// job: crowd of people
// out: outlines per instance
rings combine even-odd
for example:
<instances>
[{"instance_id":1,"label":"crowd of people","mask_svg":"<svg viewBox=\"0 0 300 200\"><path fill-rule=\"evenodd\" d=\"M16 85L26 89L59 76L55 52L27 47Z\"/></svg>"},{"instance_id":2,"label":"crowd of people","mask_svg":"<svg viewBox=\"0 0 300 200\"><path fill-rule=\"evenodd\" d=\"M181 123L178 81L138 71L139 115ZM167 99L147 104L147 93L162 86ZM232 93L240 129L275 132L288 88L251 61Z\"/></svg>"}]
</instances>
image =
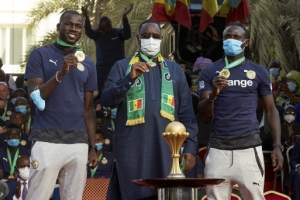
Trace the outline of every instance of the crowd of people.
<instances>
[{"instance_id":1,"label":"crowd of people","mask_svg":"<svg viewBox=\"0 0 300 200\"><path fill-rule=\"evenodd\" d=\"M160 46L163 39L160 26L157 22L150 20L143 21L136 36L139 47L136 53L129 58L125 58L124 41L132 37L127 15L132 9L133 5L123 11L123 29L112 28L110 17L102 16L96 29L92 29L87 7L82 7L82 14L71 10L65 12L61 15L57 28L59 35L56 42L35 49L30 53L24 76L18 78L18 82L27 83L16 86L11 76L5 75L4 71L0 69L0 142L1 146L0 179L5 179L9 189L9 194L6 199L38 200L59 199L77 200L82 198L86 178L110 178L110 183L107 194L107 200L153 200L158 198L156 190L145 187L139 187L130 181L136 179L165 178L169 174L172 163L170 149L161 135L170 121L180 121L186 128L189 135L181 149L180 158L183 173L190 178L225 178L224 183L206 188L207 199L229 199L234 185L238 185L241 195L245 199L263 199L265 172L263 149L272 150L272 164L275 173L284 166L282 151L294 145L291 157L291 174L287 181L287 186L292 189L295 199L300 199L298 187L300 183L300 139L297 139L297 129L300 122L300 73L294 70L289 71L284 77L279 61L273 59L267 69L246 59L243 52L249 43L249 31L240 23L233 23L227 26L223 33L224 58L215 62L203 57L198 58L194 65L197 81L193 80L180 65L165 58L160 53ZM97 58L96 65L76 44L84 30L88 37L95 41ZM198 148L207 145L207 151L203 163L198 156ZM99 95L95 98L94 91L98 91Z\"/></svg>"}]
</instances>

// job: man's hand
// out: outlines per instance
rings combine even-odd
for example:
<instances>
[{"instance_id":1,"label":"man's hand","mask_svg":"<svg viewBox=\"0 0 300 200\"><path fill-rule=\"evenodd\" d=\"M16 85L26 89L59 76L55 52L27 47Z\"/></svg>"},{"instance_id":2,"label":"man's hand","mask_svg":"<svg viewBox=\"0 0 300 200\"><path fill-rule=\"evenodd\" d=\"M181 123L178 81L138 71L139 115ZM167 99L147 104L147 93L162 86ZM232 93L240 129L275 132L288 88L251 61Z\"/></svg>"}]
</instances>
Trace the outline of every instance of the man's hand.
<instances>
[{"instance_id":1,"label":"man's hand","mask_svg":"<svg viewBox=\"0 0 300 200\"><path fill-rule=\"evenodd\" d=\"M272 163L273 169L274 167L273 172L275 172L279 170L283 167L283 163L284 161L283 156L281 150L277 147L275 146L271 154Z\"/></svg>"},{"instance_id":2,"label":"man's hand","mask_svg":"<svg viewBox=\"0 0 300 200\"><path fill-rule=\"evenodd\" d=\"M220 92L222 88L229 85L228 82L228 81L225 77L221 76L218 76L214 78L212 84L213 82L212 86L213 84L213 90L212 94L213 96L217 96Z\"/></svg>"},{"instance_id":3,"label":"man's hand","mask_svg":"<svg viewBox=\"0 0 300 200\"><path fill-rule=\"evenodd\" d=\"M186 161L186 165L184 169L183 170L184 173L190 172L189 171L194 167L195 163L195 155L194 155L190 153L183 153L180 158L180 164L181 166L184 162L185 159Z\"/></svg>"},{"instance_id":4,"label":"man's hand","mask_svg":"<svg viewBox=\"0 0 300 200\"><path fill-rule=\"evenodd\" d=\"M131 12L132 8L133 10L133 4L130 4L129 8L127 8L129 9L125 8L122 14L123 18L126 18L128 13Z\"/></svg>"},{"instance_id":5,"label":"man's hand","mask_svg":"<svg viewBox=\"0 0 300 200\"><path fill-rule=\"evenodd\" d=\"M89 163L89 167L93 169L94 168L99 164L99 162L96 152L96 151L94 148L90 150L89 153L88 157Z\"/></svg>"},{"instance_id":6,"label":"man's hand","mask_svg":"<svg viewBox=\"0 0 300 200\"><path fill-rule=\"evenodd\" d=\"M135 80L137 78L143 73L145 72L149 72L149 67L151 67L150 65L144 62L140 62L133 64L131 68L130 74L131 78Z\"/></svg>"},{"instance_id":7,"label":"man's hand","mask_svg":"<svg viewBox=\"0 0 300 200\"><path fill-rule=\"evenodd\" d=\"M81 9L83 16L88 17L88 13L87 6L82 6Z\"/></svg>"},{"instance_id":8,"label":"man's hand","mask_svg":"<svg viewBox=\"0 0 300 200\"><path fill-rule=\"evenodd\" d=\"M298 166L297 169L298 174L300 174L300 166Z\"/></svg>"},{"instance_id":9,"label":"man's hand","mask_svg":"<svg viewBox=\"0 0 300 200\"><path fill-rule=\"evenodd\" d=\"M22 185L21 181L19 181L17 182L16 191L16 198L19 199L21 194L21 185Z\"/></svg>"},{"instance_id":10,"label":"man's hand","mask_svg":"<svg viewBox=\"0 0 300 200\"><path fill-rule=\"evenodd\" d=\"M58 73L58 79L61 80L63 76L67 74L69 71L71 66L72 67L77 68L78 60L76 56L74 55L68 55L63 58L63 64L59 72Z\"/></svg>"}]
</instances>

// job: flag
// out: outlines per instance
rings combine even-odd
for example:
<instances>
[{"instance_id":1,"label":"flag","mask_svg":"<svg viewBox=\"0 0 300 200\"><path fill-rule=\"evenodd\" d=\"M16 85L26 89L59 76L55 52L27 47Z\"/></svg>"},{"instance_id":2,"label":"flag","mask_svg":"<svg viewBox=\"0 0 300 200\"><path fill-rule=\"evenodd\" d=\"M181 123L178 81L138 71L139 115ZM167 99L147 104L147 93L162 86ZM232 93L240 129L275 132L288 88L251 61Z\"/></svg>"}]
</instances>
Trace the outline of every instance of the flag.
<instances>
[{"instance_id":1,"label":"flag","mask_svg":"<svg viewBox=\"0 0 300 200\"><path fill-rule=\"evenodd\" d=\"M141 98L139 99L133 100L128 102L129 109L129 113L130 112L142 109L143 107L143 99Z\"/></svg>"},{"instance_id":2,"label":"flag","mask_svg":"<svg viewBox=\"0 0 300 200\"><path fill-rule=\"evenodd\" d=\"M228 1L230 0L224 0L219 11L219 14L222 15L226 15L230 12L231 8L232 7L228 6Z\"/></svg>"},{"instance_id":3,"label":"flag","mask_svg":"<svg viewBox=\"0 0 300 200\"><path fill-rule=\"evenodd\" d=\"M155 0L153 9L152 14L152 19L156 21L161 22L173 21L173 17L175 10L175 4L176 0Z\"/></svg>"},{"instance_id":4,"label":"flag","mask_svg":"<svg viewBox=\"0 0 300 200\"><path fill-rule=\"evenodd\" d=\"M243 0L228 0L228 1L227 5L232 8L237 8L241 2Z\"/></svg>"},{"instance_id":5,"label":"flag","mask_svg":"<svg viewBox=\"0 0 300 200\"><path fill-rule=\"evenodd\" d=\"M202 6L200 22L199 27L200 32L204 32L208 25L214 21L213 18L216 14L218 11L218 7L217 0L203 0L202 2Z\"/></svg>"},{"instance_id":6,"label":"flag","mask_svg":"<svg viewBox=\"0 0 300 200\"><path fill-rule=\"evenodd\" d=\"M228 13L226 21L226 24L229 24L231 22L235 22L239 21L240 23L245 24L248 16L250 16L250 10L248 5L247 0L242 0L237 9L234 9Z\"/></svg>"},{"instance_id":7,"label":"flag","mask_svg":"<svg viewBox=\"0 0 300 200\"><path fill-rule=\"evenodd\" d=\"M189 6L189 0L177 0L176 3L175 13L174 16L174 20L181 24L187 28L191 28L192 24L190 15Z\"/></svg>"},{"instance_id":8,"label":"flag","mask_svg":"<svg viewBox=\"0 0 300 200\"><path fill-rule=\"evenodd\" d=\"M170 106L174 107L175 102L174 101L174 96L170 95L164 93L163 95L163 99L162 102Z\"/></svg>"}]
</instances>

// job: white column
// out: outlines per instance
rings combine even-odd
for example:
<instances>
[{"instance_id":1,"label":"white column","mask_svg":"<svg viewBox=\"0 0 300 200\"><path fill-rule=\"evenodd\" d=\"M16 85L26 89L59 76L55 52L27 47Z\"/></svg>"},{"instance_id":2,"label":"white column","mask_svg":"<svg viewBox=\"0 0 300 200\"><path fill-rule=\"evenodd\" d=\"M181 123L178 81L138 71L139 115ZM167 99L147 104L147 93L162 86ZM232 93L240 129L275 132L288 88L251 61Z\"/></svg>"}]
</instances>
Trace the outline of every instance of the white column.
<instances>
[{"instance_id":1,"label":"white column","mask_svg":"<svg viewBox=\"0 0 300 200\"><path fill-rule=\"evenodd\" d=\"M27 32L26 28L23 28L22 31L22 61L24 59L24 55L26 54L27 38L26 32L27 34L26 30Z\"/></svg>"},{"instance_id":2,"label":"white column","mask_svg":"<svg viewBox=\"0 0 300 200\"><path fill-rule=\"evenodd\" d=\"M5 65L10 65L10 28L6 28L6 35L5 39L6 37L5 46L5 53L6 51L5 56Z\"/></svg>"}]
</instances>

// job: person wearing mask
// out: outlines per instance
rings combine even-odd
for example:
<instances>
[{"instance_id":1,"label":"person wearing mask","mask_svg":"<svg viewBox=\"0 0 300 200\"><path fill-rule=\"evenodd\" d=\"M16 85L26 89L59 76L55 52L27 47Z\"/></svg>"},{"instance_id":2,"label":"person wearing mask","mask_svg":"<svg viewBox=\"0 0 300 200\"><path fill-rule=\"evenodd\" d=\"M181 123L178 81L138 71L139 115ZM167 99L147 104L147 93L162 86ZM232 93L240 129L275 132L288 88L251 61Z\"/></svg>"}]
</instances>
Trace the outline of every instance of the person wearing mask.
<instances>
[{"instance_id":1,"label":"person wearing mask","mask_svg":"<svg viewBox=\"0 0 300 200\"><path fill-rule=\"evenodd\" d=\"M35 117L29 137L29 141L34 141L34 145L31 149L31 162L29 188L27 199L49 199L53 191L57 179L59 180L60 194L62 199L75 200L81 200L86 180L86 167L87 163L92 168L98 165L98 159L96 153L95 138L95 112L93 106L93 92L97 90L97 84L96 69L93 60L83 53L80 47L76 45L81 36L83 27L83 18L78 12L71 10L66 10L60 17L59 22L56 27L59 35L56 42L35 49L30 53L26 67L25 74L25 78L28 84L28 92L31 98L37 107Z\"/></svg>"},{"instance_id":2,"label":"person wearing mask","mask_svg":"<svg viewBox=\"0 0 300 200\"><path fill-rule=\"evenodd\" d=\"M131 38L131 29L127 18L127 14L130 13L133 7L132 3L129 8L125 8L122 14L123 28L112 28L112 23L110 18L106 16L102 16L99 21L97 28L93 30L91 26L90 19L88 13L88 7L82 7L82 13L85 17L85 27L84 25L86 35L91 39L95 40L96 48L96 60L97 76L99 96L100 97L108 75L112 67L116 61L120 60L125 58L124 41Z\"/></svg>"},{"instance_id":3,"label":"person wearing mask","mask_svg":"<svg viewBox=\"0 0 300 200\"><path fill-rule=\"evenodd\" d=\"M131 182L133 179L156 178L164 178L168 176L172 164L170 151L167 142L163 139L162 134L165 130L166 126L172 121L179 121L185 126L189 136L186 140L185 148L180 159L182 164L184 159L186 162L184 173L189 171L195 166L195 160L197 141L197 126L193 110L191 97L184 72L180 66L175 63L163 58L160 52L160 46L162 39L160 24L152 20L147 20L140 25L137 37L138 43L140 47L133 57L124 59L116 62L111 71L102 94L102 105L110 107L117 106L117 110L116 123L114 135L114 147L115 165L112 172L111 181L108 191L107 198L112 199L132 200L141 199L157 199L157 192L147 187L140 187Z\"/></svg>"},{"instance_id":4,"label":"person wearing mask","mask_svg":"<svg viewBox=\"0 0 300 200\"><path fill-rule=\"evenodd\" d=\"M201 79L204 83L204 87L200 90L200 102L198 106L199 114L202 119L207 121L212 119L211 127L211 134L208 146L207 156L205 160L204 178L223 178L226 180L220 184L206 188L208 199L220 199L225 200L230 199L230 195L232 191L233 185L238 184L244 198L248 200L260 199L264 199L264 161L259 130L259 124L256 113L257 103L258 99L261 100L265 113L266 120L273 138L273 150L271 154L274 171L280 170L283 166L283 162L280 126L280 121L278 112L274 104L268 71L263 67L245 59L244 54L244 49L249 45L249 32L241 23L232 23L227 26L223 32L223 47L225 54L224 59L218 61L208 67L204 68L201 73ZM220 159L222 163L220 166Z\"/></svg>"},{"instance_id":5,"label":"person wearing mask","mask_svg":"<svg viewBox=\"0 0 300 200\"><path fill-rule=\"evenodd\" d=\"M0 119L2 119L4 121L9 121L12 114L13 111L14 113L14 104L9 101L9 97L10 93L9 89L6 83L4 82L0 82L0 96L5 102L4 112L0 115Z\"/></svg>"},{"instance_id":6,"label":"person wearing mask","mask_svg":"<svg viewBox=\"0 0 300 200\"><path fill-rule=\"evenodd\" d=\"M269 64L268 68L269 70L270 78L272 85L272 91L276 92L278 89L278 85L282 79L282 75L281 72L282 70L280 62L277 60L272 60Z\"/></svg>"},{"instance_id":7,"label":"person wearing mask","mask_svg":"<svg viewBox=\"0 0 300 200\"><path fill-rule=\"evenodd\" d=\"M9 189L9 193L7 196L5 200L25 200L28 192L28 185L30 169L30 162L29 157L25 156L21 156L17 159L17 163L15 167L14 177L16 177L14 179L10 179L5 183L7 184Z\"/></svg>"},{"instance_id":8,"label":"person wearing mask","mask_svg":"<svg viewBox=\"0 0 300 200\"><path fill-rule=\"evenodd\" d=\"M19 156L30 156L30 152L26 149L21 146L20 145L20 140L21 132L20 128L16 125L12 124L7 127L6 141L7 139L7 146L3 147L0 151L0 159L1 157L0 164L0 179L10 179L15 178L14 173L15 167Z\"/></svg>"},{"instance_id":9,"label":"person wearing mask","mask_svg":"<svg viewBox=\"0 0 300 200\"><path fill-rule=\"evenodd\" d=\"M15 104L15 111L18 112L22 113L22 114L24 118L24 123L22 124L22 128L23 132L27 135L29 135L32 125L34 121L34 117L30 114L31 108L31 107L28 100L27 99L23 97L20 97L16 99Z\"/></svg>"},{"instance_id":10,"label":"person wearing mask","mask_svg":"<svg viewBox=\"0 0 300 200\"><path fill-rule=\"evenodd\" d=\"M286 105L288 106L285 106L283 111L284 123L287 128L289 137L289 140L285 142L286 146L288 147L294 144L295 140L295 136L293 128L294 127L294 123L296 114L296 109L295 107L291 105Z\"/></svg>"},{"instance_id":11,"label":"person wearing mask","mask_svg":"<svg viewBox=\"0 0 300 200\"><path fill-rule=\"evenodd\" d=\"M97 154L99 161L99 165L94 168L87 167L87 178L98 178L102 177L106 178L110 178L114 161L114 158L113 153L104 151L103 148L104 140L103 135L101 130L96 130L95 139L95 144L97 147Z\"/></svg>"}]
</instances>

